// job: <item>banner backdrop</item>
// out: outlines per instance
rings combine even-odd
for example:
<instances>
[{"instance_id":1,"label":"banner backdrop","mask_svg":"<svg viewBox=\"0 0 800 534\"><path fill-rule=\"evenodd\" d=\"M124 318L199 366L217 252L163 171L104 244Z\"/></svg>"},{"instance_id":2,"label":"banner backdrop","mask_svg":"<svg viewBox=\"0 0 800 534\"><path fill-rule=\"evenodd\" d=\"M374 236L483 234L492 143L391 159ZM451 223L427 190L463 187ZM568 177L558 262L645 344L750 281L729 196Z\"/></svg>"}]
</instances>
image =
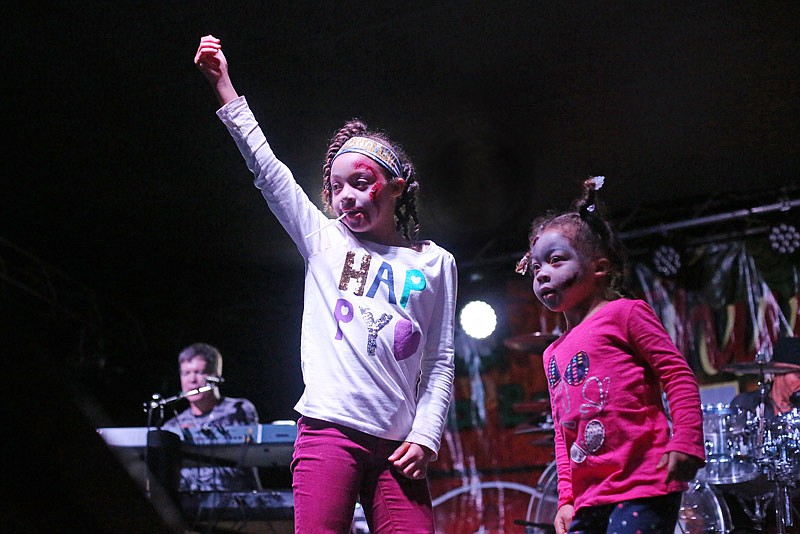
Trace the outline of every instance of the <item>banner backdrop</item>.
<instances>
[{"instance_id":1,"label":"banner backdrop","mask_svg":"<svg viewBox=\"0 0 800 534\"><path fill-rule=\"evenodd\" d=\"M481 341L468 337L457 325L455 393L439 459L429 468L438 532L448 534L525 532L524 522L548 527L555 512L555 480L552 429L547 389L540 350L512 350L504 341L533 332L560 334L564 327L561 317L544 309L533 295L530 276L497 274L479 275L464 272L459 306L476 297L485 300L497 309L498 327L494 335ZM756 356L770 360L774 341L780 335L800 335L797 317L800 292L798 254L778 255L756 242L736 241L699 246L684 253L679 272L670 278L658 274L648 258L635 258L631 270L631 290L653 307L669 333L694 370L702 389L721 383L734 383L739 390L754 386L749 378L723 371L731 363L753 361Z\"/></svg>"}]
</instances>

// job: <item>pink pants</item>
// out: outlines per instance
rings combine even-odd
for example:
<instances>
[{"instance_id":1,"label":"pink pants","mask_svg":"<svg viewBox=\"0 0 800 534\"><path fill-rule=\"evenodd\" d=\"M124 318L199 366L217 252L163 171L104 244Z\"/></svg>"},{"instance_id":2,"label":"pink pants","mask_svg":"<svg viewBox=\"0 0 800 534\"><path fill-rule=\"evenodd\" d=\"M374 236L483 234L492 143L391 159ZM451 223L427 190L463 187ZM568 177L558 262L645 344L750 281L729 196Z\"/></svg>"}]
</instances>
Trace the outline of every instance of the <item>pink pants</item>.
<instances>
[{"instance_id":1,"label":"pink pants","mask_svg":"<svg viewBox=\"0 0 800 534\"><path fill-rule=\"evenodd\" d=\"M328 533L347 534L350 530L357 498L360 499L371 534L394 533L410 533L433 534L434 525L430 493L426 480L411 480L396 472L387 459L400 443L375 437L343 426L301 416L298 425L298 431L292 463L295 516L295 534Z\"/></svg>"}]
</instances>

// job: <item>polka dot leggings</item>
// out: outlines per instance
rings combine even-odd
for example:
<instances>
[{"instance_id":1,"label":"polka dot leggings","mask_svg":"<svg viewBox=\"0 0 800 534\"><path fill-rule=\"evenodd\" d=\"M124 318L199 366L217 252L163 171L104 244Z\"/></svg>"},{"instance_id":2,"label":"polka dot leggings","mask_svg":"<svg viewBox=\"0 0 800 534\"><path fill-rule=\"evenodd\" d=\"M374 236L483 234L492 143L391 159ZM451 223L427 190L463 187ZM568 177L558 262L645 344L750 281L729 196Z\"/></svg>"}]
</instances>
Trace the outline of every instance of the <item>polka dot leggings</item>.
<instances>
[{"instance_id":1,"label":"polka dot leggings","mask_svg":"<svg viewBox=\"0 0 800 534\"><path fill-rule=\"evenodd\" d=\"M673 534L675 530L682 496L681 492L675 492L664 496L629 500L620 503L583 508L576 512L568 533L581 534Z\"/></svg>"}]
</instances>

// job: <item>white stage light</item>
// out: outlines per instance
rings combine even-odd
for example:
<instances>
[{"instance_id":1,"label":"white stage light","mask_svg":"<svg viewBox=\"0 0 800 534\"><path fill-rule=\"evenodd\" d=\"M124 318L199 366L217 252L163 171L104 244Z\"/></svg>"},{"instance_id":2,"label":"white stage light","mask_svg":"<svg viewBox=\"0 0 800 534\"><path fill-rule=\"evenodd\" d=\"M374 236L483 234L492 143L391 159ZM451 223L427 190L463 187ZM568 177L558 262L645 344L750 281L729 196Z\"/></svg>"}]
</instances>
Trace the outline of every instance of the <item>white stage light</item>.
<instances>
[{"instance_id":1,"label":"white stage light","mask_svg":"<svg viewBox=\"0 0 800 534\"><path fill-rule=\"evenodd\" d=\"M484 339L493 333L497 324L497 318L494 309L484 301L472 301L465 305L460 314L460 323L465 333L471 337L478 339Z\"/></svg>"}]
</instances>

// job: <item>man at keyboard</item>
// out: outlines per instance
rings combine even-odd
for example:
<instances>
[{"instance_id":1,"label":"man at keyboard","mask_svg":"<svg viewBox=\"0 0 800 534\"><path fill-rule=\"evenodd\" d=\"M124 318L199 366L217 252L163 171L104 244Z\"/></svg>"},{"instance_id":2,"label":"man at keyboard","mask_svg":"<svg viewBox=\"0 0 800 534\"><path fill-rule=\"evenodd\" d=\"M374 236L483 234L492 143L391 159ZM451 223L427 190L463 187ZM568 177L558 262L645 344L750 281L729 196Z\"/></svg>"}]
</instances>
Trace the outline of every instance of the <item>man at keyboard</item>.
<instances>
[{"instance_id":1,"label":"man at keyboard","mask_svg":"<svg viewBox=\"0 0 800 534\"><path fill-rule=\"evenodd\" d=\"M258 424L258 415L252 402L243 398L223 397L216 386L209 390L186 397L190 406L164 423L162 429L182 435L184 440L191 440L192 432L211 430L224 433L227 427ZM181 470L180 492L214 491L245 491L261 489L257 469L253 467L247 468L212 459L184 457ZM207 377L220 378L222 373L222 357L217 348L204 343L195 343L182 350L178 356L181 390L186 392L200 388L211 382Z\"/></svg>"}]
</instances>

